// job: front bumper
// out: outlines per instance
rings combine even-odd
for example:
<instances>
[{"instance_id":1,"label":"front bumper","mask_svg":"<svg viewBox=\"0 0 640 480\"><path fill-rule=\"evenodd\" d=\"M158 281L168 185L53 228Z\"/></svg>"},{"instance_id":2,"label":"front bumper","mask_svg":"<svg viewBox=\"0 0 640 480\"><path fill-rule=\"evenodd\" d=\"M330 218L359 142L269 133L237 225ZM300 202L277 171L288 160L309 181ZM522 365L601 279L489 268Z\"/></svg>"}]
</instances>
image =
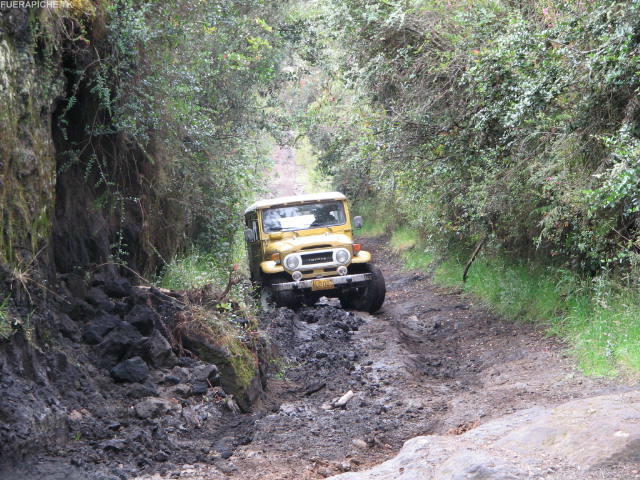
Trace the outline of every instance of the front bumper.
<instances>
[{"instance_id":1,"label":"front bumper","mask_svg":"<svg viewBox=\"0 0 640 480\"><path fill-rule=\"evenodd\" d=\"M332 280L335 286L338 287L348 286L353 284L362 283L372 280L372 273L364 273L362 274L355 274L342 276L328 277L321 278L323 280L328 279ZM312 289L314 279L309 279L305 280L273 284L271 286L274 291L295 290Z\"/></svg>"}]
</instances>

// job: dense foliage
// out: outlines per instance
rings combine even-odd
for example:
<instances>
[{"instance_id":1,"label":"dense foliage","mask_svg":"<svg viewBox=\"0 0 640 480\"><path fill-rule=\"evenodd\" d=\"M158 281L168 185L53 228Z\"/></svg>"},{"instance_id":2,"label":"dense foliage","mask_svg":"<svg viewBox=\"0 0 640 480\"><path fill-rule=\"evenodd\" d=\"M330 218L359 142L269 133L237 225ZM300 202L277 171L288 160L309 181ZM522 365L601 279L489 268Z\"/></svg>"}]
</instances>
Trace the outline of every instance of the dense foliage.
<instances>
[{"instance_id":1,"label":"dense foliage","mask_svg":"<svg viewBox=\"0 0 640 480\"><path fill-rule=\"evenodd\" d=\"M260 187L268 156L265 132L278 124L270 120L273 115L274 91L282 77L279 66L285 53L287 27L284 23L286 2L209 0L194 2L163 2L151 0L111 0L97 3L85 2L72 15L73 28L82 40L74 44L75 70L69 73L73 87L60 120L61 127L71 146L65 153L67 158L60 169L61 176L74 167L83 169L85 178L99 193L95 206L113 213L115 221L126 222L132 205L143 211L148 220L140 227L149 247L161 257L191 245L219 254L221 264L228 262L238 225L239 214ZM74 109L87 109L87 103L97 104L85 132L73 136ZM127 262L130 242L125 228L113 240L112 255ZM135 188L130 187L138 174L143 178ZM170 243L176 248L163 248Z\"/></svg>"},{"instance_id":2,"label":"dense foliage","mask_svg":"<svg viewBox=\"0 0 640 480\"><path fill-rule=\"evenodd\" d=\"M486 1L321 1L316 2L324 26L317 28L326 43L340 47L342 55L329 62L333 69L309 107L306 125L326 171L335 175L337 185L348 193L388 205L440 246L470 245L489 234L492 247L527 257L537 252L585 272L612 270L625 273L631 283L640 269L640 175L640 2L587 1L583 2L531 0L526 2Z\"/></svg>"}]
</instances>

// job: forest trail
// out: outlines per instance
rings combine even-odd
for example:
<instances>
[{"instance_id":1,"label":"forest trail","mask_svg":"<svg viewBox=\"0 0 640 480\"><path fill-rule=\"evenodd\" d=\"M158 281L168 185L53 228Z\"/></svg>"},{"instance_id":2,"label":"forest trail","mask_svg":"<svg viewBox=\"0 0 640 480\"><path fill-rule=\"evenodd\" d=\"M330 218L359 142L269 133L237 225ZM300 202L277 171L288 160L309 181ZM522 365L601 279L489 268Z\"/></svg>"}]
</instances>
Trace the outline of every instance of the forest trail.
<instances>
[{"instance_id":1,"label":"forest trail","mask_svg":"<svg viewBox=\"0 0 640 480\"><path fill-rule=\"evenodd\" d=\"M272 151L272 158L274 162L274 167L269 186L268 197L289 196L298 195L308 193L308 183L306 180L307 173L297 160L296 150L294 147L286 145L275 145Z\"/></svg>"},{"instance_id":2,"label":"forest trail","mask_svg":"<svg viewBox=\"0 0 640 480\"><path fill-rule=\"evenodd\" d=\"M555 406L574 399L628 390L612 381L586 377L579 373L564 347L532 325L519 324L498 318L457 292L438 288L422 273L404 271L397 255L389 250L383 238L362 239L384 271L388 284L388 297L382 311L375 315L344 311L332 304L321 304L295 313L283 308L263 316L264 325L279 353L267 386L267 410L244 415L232 440L233 452L227 459L218 458L211 464L183 466L149 478L276 480L318 479L348 471L361 470L394 456L407 440L419 435L438 434L454 437L499 417L529 408ZM327 403L349 391L355 393L344 409L326 409ZM620 476L591 477L561 470L553 478L625 478Z\"/></svg>"},{"instance_id":3,"label":"forest trail","mask_svg":"<svg viewBox=\"0 0 640 480\"><path fill-rule=\"evenodd\" d=\"M386 276L388 290L386 303L378 315L342 311L335 300L296 313L286 310L263 314L263 324L278 352L267 387L267 410L245 416L229 441L235 447L229 459L217 459L213 465L188 465L168 475L189 479L298 480L317 479L351 471L360 471L393 457L407 440L417 436L436 434L455 437L492 420L531 408L555 406L569 401L628 389L611 381L586 377L579 373L562 344L547 337L539 327L501 320L459 292L437 288L424 273L404 270L399 256L388 247L387 238L362 238ZM273 150L274 169L270 189L271 197L308 193L305 167L297 162L295 148L280 145ZM350 391L355 394L344 409L326 409L328 403ZM560 469L553 478L588 478ZM612 471L598 472L593 478L618 478Z\"/></svg>"}]
</instances>

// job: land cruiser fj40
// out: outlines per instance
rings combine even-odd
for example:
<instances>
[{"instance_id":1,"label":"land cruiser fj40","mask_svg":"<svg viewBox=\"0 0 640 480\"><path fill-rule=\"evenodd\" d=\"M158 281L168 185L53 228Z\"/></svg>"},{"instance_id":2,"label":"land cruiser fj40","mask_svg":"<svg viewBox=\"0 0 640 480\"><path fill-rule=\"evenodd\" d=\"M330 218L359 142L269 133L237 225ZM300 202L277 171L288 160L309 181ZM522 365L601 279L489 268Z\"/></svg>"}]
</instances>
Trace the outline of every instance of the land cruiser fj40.
<instances>
[{"instance_id":1,"label":"land cruiser fj40","mask_svg":"<svg viewBox=\"0 0 640 480\"><path fill-rule=\"evenodd\" d=\"M337 192L294 196L258 201L245 211L245 235L252 281L259 287L263 301L272 301L278 306L296 308L303 304L312 305L322 297L337 297L343 307L374 313L382 306L385 296L385 283L381 270L371 263L371 255L353 240L353 228L362 228L362 217L353 217L353 226L346 196Z\"/></svg>"}]
</instances>

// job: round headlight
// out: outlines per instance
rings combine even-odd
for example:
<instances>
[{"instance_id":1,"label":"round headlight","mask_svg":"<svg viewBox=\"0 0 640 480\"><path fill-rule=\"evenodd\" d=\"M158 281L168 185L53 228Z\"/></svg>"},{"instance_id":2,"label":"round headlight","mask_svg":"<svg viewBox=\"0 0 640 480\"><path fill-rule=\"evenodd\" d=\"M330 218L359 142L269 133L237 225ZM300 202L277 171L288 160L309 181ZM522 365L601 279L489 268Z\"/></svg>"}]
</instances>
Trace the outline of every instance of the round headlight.
<instances>
[{"instance_id":1,"label":"round headlight","mask_svg":"<svg viewBox=\"0 0 640 480\"><path fill-rule=\"evenodd\" d=\"M340 264L345 264L349 262L351 256L348 250L344 249L340 249L335 252L335 261Z\"/></svg>"},{"instance_id":2,"label":"round headlight","mask_svg":"<svg viewBox=\"0 0 640 480\"><path fill-rule=\"evenodd\" d=\"M296 255L290 255L285 258L284 264L289 270L293 270L297 268L300 264L300 257Z\"/></svg>"}]
</instances>

